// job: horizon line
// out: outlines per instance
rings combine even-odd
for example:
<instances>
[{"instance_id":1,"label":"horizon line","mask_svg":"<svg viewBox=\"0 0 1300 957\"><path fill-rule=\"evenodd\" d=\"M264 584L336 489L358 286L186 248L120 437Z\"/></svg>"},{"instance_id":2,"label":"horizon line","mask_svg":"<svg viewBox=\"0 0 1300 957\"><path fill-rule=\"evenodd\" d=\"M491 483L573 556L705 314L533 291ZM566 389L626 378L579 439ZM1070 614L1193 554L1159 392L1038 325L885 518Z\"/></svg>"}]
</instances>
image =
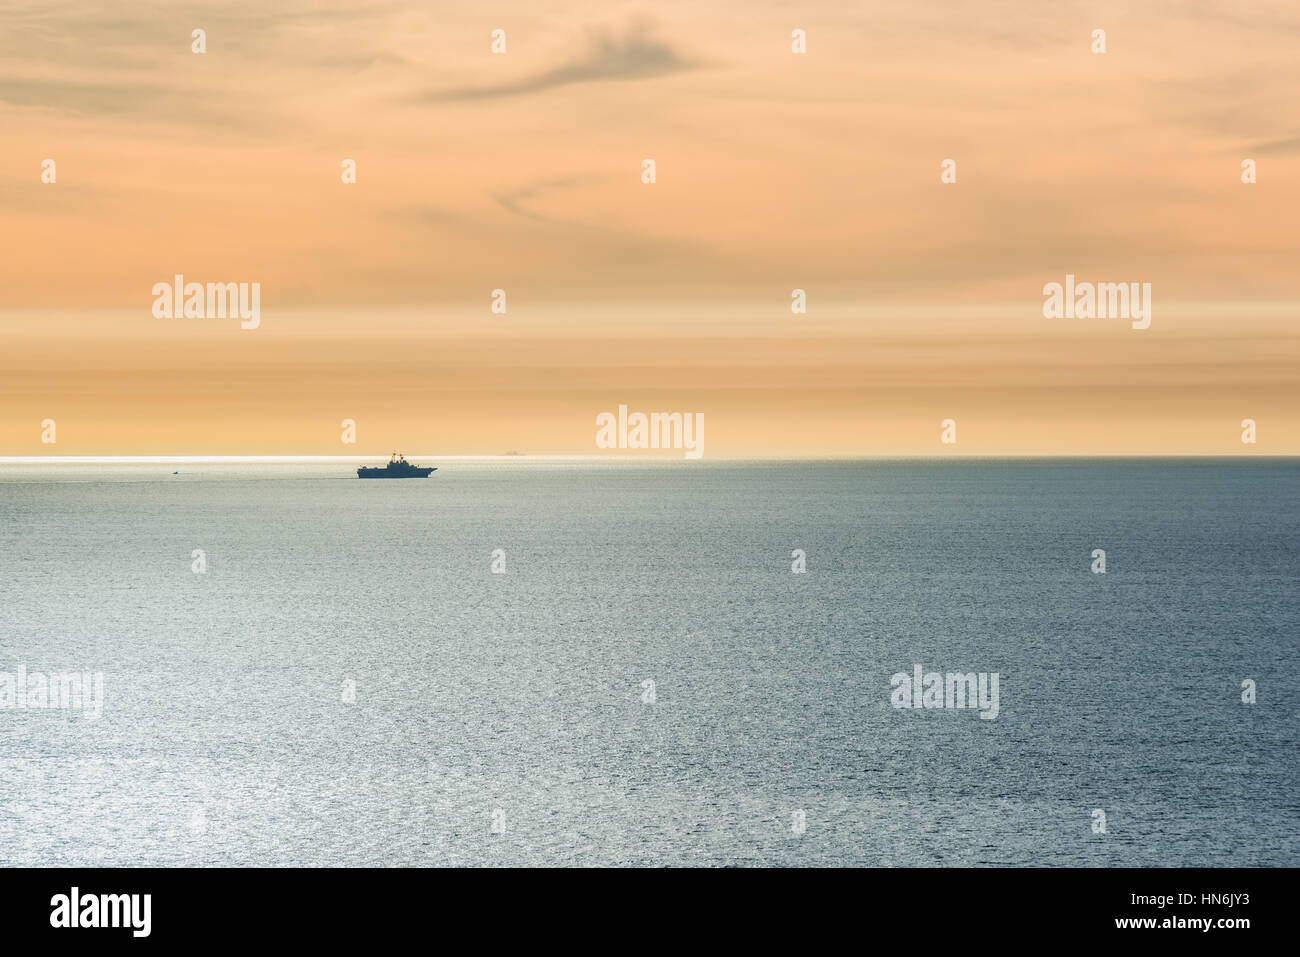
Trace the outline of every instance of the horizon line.
<instances>
[{"instance_id":1,"label":"horizon line","mask_svg":"<svg viewBox=\"0 0 1300 957\"><path fill-rule=\"evenodd\" d=\"M448 461L495 461L568 462L679 463L696 465L711 462L844 462L889 460L1093 459L1300 459L1300 453L1153 452L1125 453L1087 452L1081 453L997 452L974 453L950 452L946 453L881 453L810 455L768 455L728 456L690 460L678 455L618 455L536 454L446 455L412 453L407 457ZM104 455L40 456L0 456L0 465L39 465L262 464L342 464L389 458L383 455L358 454L349 456L322 455Z\"/></svg>"}]
</instances>

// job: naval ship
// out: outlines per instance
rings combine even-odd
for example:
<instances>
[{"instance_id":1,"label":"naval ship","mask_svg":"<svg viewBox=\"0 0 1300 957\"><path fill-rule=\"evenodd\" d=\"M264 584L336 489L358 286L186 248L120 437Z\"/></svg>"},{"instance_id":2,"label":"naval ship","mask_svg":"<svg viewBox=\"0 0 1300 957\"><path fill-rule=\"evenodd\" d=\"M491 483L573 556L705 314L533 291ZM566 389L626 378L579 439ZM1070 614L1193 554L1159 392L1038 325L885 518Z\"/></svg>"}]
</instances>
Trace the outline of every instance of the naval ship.
<instances>
[{"instance_id":1,"label":"naval ship","mask_svg":"<svg viewBox=\"0 0 1300 957\"><path fill-rule=\"evenodd\" d=\"M421 467L408 463L403 456L393 453L392 457L385 467L361 467L357 469L358 478L365 479L387 479L398 478L427 477L437 468L433 467Z\"/></svg>"}]
</instances>

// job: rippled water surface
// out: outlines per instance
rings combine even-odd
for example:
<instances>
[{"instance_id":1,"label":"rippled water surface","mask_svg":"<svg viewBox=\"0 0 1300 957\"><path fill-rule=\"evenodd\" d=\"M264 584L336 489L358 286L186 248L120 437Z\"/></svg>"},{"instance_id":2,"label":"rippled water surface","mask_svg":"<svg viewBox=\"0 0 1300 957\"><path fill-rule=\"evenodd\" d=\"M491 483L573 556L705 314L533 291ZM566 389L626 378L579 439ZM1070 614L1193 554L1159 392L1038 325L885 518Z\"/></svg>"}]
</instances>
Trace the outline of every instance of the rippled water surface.
<instances>
[{"instance_id":1,"label":"rippled water surface","mask_svg":"<svg viewBox=\"0 0 1300 957\"><path fill-rule=\"evenodd\" d=\"M0 708L0 862L8 864L880 864L1299 865L1300 464L1283 461L921 461L842 464L562 464L521 462L447 462L428 480L357 482L346 466L0 466L0 672L103 672L105 697L98 721L75 709ZM999 673L1000 712L893 709L890 676L924 670ZM1093 548L1106 549L1107 574L1089 573ZM1244 679L1257 682L1258 703L1241 703ZM792 574L793 550L807 553L807 574ZM1093 833L1093 809L1106 811L1106 834ZM207 574L192 572L194 549L205 551ZM495 549L504 550L505 574L491 573Z\"/></svg>"}]
</instances>

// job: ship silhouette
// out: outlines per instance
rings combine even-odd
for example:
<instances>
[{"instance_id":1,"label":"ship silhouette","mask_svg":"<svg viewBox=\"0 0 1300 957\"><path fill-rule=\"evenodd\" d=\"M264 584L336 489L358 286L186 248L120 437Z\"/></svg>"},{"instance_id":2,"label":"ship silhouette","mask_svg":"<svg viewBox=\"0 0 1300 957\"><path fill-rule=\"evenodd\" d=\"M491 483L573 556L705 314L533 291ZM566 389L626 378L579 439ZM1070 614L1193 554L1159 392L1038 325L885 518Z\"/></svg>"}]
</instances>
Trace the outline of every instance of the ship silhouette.
<instances>
[{"instance_id":1,"label":"ship silhouette","mask_svg":"<svg viewBox=\"0 0 1300 957\"><path fill-rule=\"evenodd\" d=\"M437 469L433 467L423 467L410 464L395 452L385 467L361 467L357 469L357 477L363 479L381 479L426 477Z\"/></svg>"}]
</instances>

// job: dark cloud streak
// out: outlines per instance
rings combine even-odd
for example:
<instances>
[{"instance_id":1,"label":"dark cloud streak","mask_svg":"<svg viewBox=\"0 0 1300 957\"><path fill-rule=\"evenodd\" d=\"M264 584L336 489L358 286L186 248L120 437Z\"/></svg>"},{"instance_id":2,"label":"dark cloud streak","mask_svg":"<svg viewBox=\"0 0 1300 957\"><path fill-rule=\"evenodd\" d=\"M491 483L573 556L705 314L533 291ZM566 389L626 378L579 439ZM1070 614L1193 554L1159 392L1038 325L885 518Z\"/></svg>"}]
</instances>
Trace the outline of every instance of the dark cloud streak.
<instances>
[{"instance_id":1,"label":"dark cloud streak","mask_svg":"<svg viewBox=\"0 0 1300 957\"><path fill-rule=\"evenodd\" d=\"M683 58L667 44L655 39L640 27L629 29L621 38L603 34L595 36L587 51L575 62L511 82L487 86L456 88L424 94L420 99L430 101L472 101L526 95L569 85L602 81L624 81L655 78L691 69L697 65Z\"/></svg>"}]
</instances>

